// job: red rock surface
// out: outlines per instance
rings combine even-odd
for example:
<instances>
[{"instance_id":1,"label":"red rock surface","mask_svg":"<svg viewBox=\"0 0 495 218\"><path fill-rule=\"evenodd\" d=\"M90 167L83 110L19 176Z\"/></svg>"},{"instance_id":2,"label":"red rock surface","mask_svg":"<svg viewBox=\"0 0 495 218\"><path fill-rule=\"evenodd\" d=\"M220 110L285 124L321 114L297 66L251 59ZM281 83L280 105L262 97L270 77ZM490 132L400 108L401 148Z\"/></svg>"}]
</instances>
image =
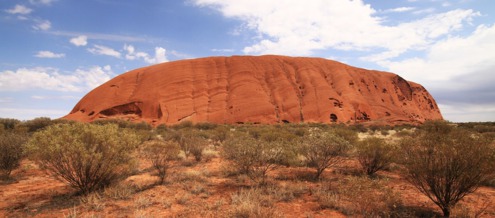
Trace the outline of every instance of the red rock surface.
<instances>
[{"instance_id":1,"label":"red rock surface","mask_svg":"<svg viewBox=\"0 0 495 218\"><path fill-rule=\"evenodd\" d=\"M338 62L320 58L311 58L276 56L234 56L232 57L212 57L169 62L133 70L118 76L91 91L63 118L87 122L109 118L120 118L136 121L144 121L154 124L174 124L186 120L195 122L230 123L244 123L317 122L330 123L333 119L339 122L350 123L367 121L384 124L409 123L420 123L426 120L443 119L434 98L421 85L407 81L395 74L352 67Z\"/></svg>"}]
</instances>

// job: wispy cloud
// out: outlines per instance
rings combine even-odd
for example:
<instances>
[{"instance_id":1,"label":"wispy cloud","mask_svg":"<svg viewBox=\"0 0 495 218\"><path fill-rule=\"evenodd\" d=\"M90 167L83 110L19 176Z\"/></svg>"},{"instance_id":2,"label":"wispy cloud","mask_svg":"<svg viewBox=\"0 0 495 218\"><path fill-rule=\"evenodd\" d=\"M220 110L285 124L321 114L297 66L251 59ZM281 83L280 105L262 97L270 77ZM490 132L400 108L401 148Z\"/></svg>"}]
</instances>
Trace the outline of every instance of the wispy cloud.
<instances>
[{"instance_id":1,"label":"wispy cloud","mask_svg":"<svg viewBox=\"0 0 495 218\"><path fill-rule=\"evenodd\" d=\"M0 72L0 91L6 92L38 89L45 90L50 90L68 92L82 92L90 90L107 81L114 76L114 74L110 66L99 67L101 66L97 66L87 69L78 69L71 73L60 73L59 69L53 68L40 67L32 68L20 68L14 71L6 71Z\"/></svg>"},{"instance_id":2,"label":"wispy cloud","mask_svg":"<svg viewBox=\"0 0 495 218\"><path fill-rule=\"evenodd\" d=\"M63 116L67 114L69 111L64 110L52 109L29 109L24 107L20 108L2 107L0 105L0 114L8 115L10 117L14 117L18 119L25 120L34 119L32 118L41 117L45 117L58 118Z\"/></svg>"},{"instance_id":3,"label":"wispy cloud","mask_svg":"<svg viewBox=\"0 0 495 218\"><path fill-rule=\"evenodd\" d=\"M63 53L56 53L49 51L39 51L35 56L35 57L44 58L61 58L65 57L65 54Z\"/></svg>"},{"instance_id":4,"label":"wispy cloud","mask_svg":"<svg viewBox=\"0 0 495 218\"><path fill-rule=\"evenodd\" d=\"M14 6L16 7L9 9L7 9L6 12L10 14L16 14L25 15L29 14L33 11L32 9L27 7L23 5L18 5L20 4L16 5Z\"/></svg>"},{"instance_id":5,"label":"wispy cloud","mask_svg":"<svg viewBox=\"0 0 495 218\"><path fill-rule=\"evenodd\" d=\"M424 9L414 11L413 14L419 15L424 14L430 14L435 12L437 10L434 8L430 8L432 7Z\"/></svg>"},{"instance_id":6,"label":"wispy cloud","mask_svg":"<svg viewBox=\"0 0 495 218\"><path fill-rule=\"evenodd\" d=\"M48 96L36 95L34 95L30 98L37 100L76 100L80 98L79 96L66 95Z\"/></svg>"},{"instance_id":7,"label":"wispy cloud","mask_svg":"<svg viewBox=\"0 0 495 218\"><path fill-rule=\"evenodd\" d=\"M50 29L51 27L51 22L47 20L35 20L35 24L32 27L37 30L41 30L45 31Z\"/></svg>"},{"instance_id":8,"label":"wispy cloud","mask_svg":"<svg viewBox=\"0 0 495 218\"><path fill-rule=\"evenodd\" d=\"M32 4L34 4L49 5L54 2L58 0L30 0L28 1Z\"/></svg>"},{"instance_id":9,"label":"wispy cloud","mask_svg":"<svg viewBox=\"0 0 495 218\"><path fill-rule=\"evenodd\" d=\"M104 46L100 45L93 45L93 48L88 48L87 50L91 53L99 55L103 55L110 56L114 57L119 58L121 57L121 53L109 47Z\"/></svg>"},{"instance_id":10,"label":"wispy cloud","mask_svg":"<svg viewBox=\"0 0 495 218\"><path fill-rule=\"evenodd\" d=\"M212 52L222 52L231 53L235 51L234 49L211 49Z\"/></svg>"},{"instance_id":11,"label":"wispy cloud","mask_svg":"<svg viewBox=\"0 0 495 218\"><path fill-rule=\"evenodd\" d=\"M389 13L395 13L406 12L411 11L415 9L414 7L397 7L399 8L394 8L385 10L382 12Z\"/></svg>"},{"instance_id":12,"label":"wispy cloud","mask_svg":"<svg viewBox=\"0 0 495 218\"><path fill-rule=\"evenodd\" d=\"M70 39L70 43L72 43L74 45L79 47L80 46L86 46L87 44L87 36L83 35L81 35Z\"/></svg>"},{"instance_id":13,"label":"wispy cloud","mask_svg":"<svg viewBox=\"0 0 495 218\"><path fill-rule=\"evenodd\" d=\"M95 33L81 32L59 31L50 31L49 34L57 35L59 36L78 37L83 35L87 37L87 39L100 40L112 41L127 42L147 42L156 40L152 38L151 38L122 35L115 34Z\"/></svg>"},{"instance_id":14,"label":"wispy cloud","mask_svg":"<svg viewBox=\"0 0 495 218\"><path fill-rule=\"evenodd\" d=\"M166 49L161 47L155 47L155 53L153 57L147 53L145 52L138 52L133 45L126 45L128 44L124 45L124 49L127 53L124 57L128 60L132 60L141 59L150 64L155 64L165 62L169 61L168 60L166 56Z\"/></svg>"},{"instance_id":15,"label":"wispy cloud","mask_svg":"<svg viewBox=\"0 0 495 218\"><path fill-rule=\"evenodd\" d=\"M478 16L478 11L460 9L432 15L419 19L406 22L401 22L395 25L387 25L371 6L361 1L344 0L340 1L315 0L307 2L296 0L288 0L282 7L278 2L258 0L232 2L228 0L195 0L196 5L202 7L209 7L222 13L225 17L237 19L242 21L242 25L246 25L255 37L252 44L244 47L243 52L249 54L274 54L297 55L310 55L319 50L332 49L347 51L364 51L372 49L378 49L384 51L376 55L382 58L393 58L412 50L424 49L433 40L438 39L454 32L473 17ZM395 11L406 11L413 9L405 7L395 9Z\"/></svg>"}]
</instances>

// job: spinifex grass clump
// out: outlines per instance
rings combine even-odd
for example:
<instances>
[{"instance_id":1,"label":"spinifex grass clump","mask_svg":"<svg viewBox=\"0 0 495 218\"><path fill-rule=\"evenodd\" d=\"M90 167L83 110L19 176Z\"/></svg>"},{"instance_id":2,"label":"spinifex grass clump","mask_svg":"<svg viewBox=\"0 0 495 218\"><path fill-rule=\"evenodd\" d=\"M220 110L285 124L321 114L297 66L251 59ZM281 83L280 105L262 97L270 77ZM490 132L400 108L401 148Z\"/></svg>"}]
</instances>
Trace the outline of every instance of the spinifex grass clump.
<instances>
[{"instance_id":1,"label":"spinifex grass clump","mask_svg":"<svg viewBox=\"0 0 495 218\"><path fill-rule=\"evenodd\" d=\"M119 180L124 178L133 171L135 149L138 143L137 137L132 133L125 129L121 129L116 125L99 125L76 123L49 126L45 129L34 134L28 145L28 150L31 158L47 171L76 189L82 194L86 194L114 183Z\"/></svg>"}]
</instances>

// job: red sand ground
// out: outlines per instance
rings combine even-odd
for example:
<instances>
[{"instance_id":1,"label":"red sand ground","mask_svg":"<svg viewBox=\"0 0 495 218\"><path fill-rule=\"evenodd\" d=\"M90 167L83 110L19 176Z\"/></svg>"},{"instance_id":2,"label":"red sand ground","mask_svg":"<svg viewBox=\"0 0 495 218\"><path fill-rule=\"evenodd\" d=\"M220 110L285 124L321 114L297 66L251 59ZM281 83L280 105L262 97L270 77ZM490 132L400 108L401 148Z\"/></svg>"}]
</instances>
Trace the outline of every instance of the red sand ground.
<instances>
[{"instance_id":1,"label":"red sand ground","mask_svg":"<svg viewBox=\"0 0 495 218\"><path fill-rule=\"evenodd\" d=\"M225 217L235 206L231 205L231 196L239 190L249 188L250 183L249 179L234 176L226 177L224 172L228 163L218 157L208 161L190 165L184 164L178 165L171 170L166 185L151 185L157 181L157 177L150 175L149 165L144 161L138 174L127 179L124 183L141 189L141 191L129 195L124 199L113 199L108 197L88 203L80 202L82 197L73 195L74 191L69 188L62 183L46 175L30 161L24 161L19 169L13 172L14 182L0 184L0 217L177 217ZM317 182L299 179L298 175L313 173L311 169L301 168L279 168L270 174L270 183L280 187L298 186L304 188L302 195L286 202L282 201L274 201L273 208L281 217L346 217L343 213L332 209L322 209L313 192L322 186L334 184L358 172L358 166L356 160L350 159L338 167L326 171L323 176L323 181ZM384 182L386 186L399 193L405 207L431 215L433 212L439 214L440 210L430 201L402 178L395 170L379 172L379 180ZM464 209L469 209L472 215L483 208L482 217L495 217L495 188L482 187L476 192L466 197L461 203Z\"/></svg>"}]
</instances>

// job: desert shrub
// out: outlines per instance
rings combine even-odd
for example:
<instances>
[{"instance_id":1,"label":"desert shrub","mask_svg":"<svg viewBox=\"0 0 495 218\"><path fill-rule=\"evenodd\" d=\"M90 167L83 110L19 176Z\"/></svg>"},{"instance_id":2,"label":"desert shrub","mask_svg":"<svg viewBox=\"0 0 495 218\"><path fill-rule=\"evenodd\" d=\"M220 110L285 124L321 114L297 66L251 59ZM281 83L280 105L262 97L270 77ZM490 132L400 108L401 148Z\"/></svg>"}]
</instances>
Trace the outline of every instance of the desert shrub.
<instances>
[{"instance_id":1,"label":"desert shrub","mask_svg":"<svg viewBox=\"0 0 495 218\"><path fill-rule=\"evenodd\" d=\"M406 177L408 181L437 205L446 217L450 216L451 209L463 198L467 195L475 191L484 183L493 178L493 151L488 141L474 133L454 128L451 124L446 122L437 121L427 123L422 126L420 132L416 138L404 140L402 148L405 152L405 156L404 163L407 170Z\"/></svg>"},{"instance_id":2,"label":"desert shrub","mask_svg":"<svg viewBox=\"0 0 495 218\"><path fill-rule=\"evenodd\" d=\"M171 126L171 128L178 130L179 129L190 128L194 126L192 122L193 121L185 120L177 124Z\"/></svg>"},{"instance_id":3,"label":"desert shrub","mask_svg":"<svg viewBox=\"0 0 495 218\"><path fill-rule=\"evenodd\" d=\"M167 170L170 168L172 160L177 160L180 149L179 145L175 142L171 141L154 140L144 143L143 147L144 156L152 162L152 166L157 170L157 174L160 179L160 184L163 184L165 178L167 174Z\"/></svg>"},{"instance_id":4,"label":"desert shrub","mask_svg":"<svg viewBox=\"0 0 495 218\"><path fill-rule=\"evenodd\" d=\"M214 123L202 122L198 123L197 123L193 126L197 129L202 130L208 130L215 129L218 125Z\"/></svg>"},{"instance_id":5,"label":"desert shrub","mask_svg":"<svg viewBox=\"0 0 495 218\"><path fill-rule=\"evenodd\" d=\"M267 195L265 195L261 189L243 189L238 192L231 195L231 208L228 215L230 217L241 217L246 218L257 217L261 218L282 217L275 209L273 205L273 200Z\"/></svg>"},{"instance_id":6,"label":"desert shrub","mask_svg":"<svg viewBox=\"0 0 495 218\"><path fill-rule=\"evenodd\" d=\"M2 124L5 130L13 130L17 125L21 123L21 121L16 119L8 118L0 118L0 124Z\"/></svg>"},{"instance_id":7,"label":"desert shrub","mask_svg":"<svg viewBox=\"0 0 495 218\"><path fill-rule=\"evenodd\" d=\"M77 123L50 126L45 129L34 134L29 142L27 147L29 152L30 157L44 169L55 176L62 181L77 189L80 193L85 194L107 186L119 180L124 178L132 172L134 168L134 151L138 143L137 137L126 129L121 129L116 125L97 125Z\"/></svg>"},{"instance_id":8,"label":"desert shrub","mask_svg":"<svg viewBox=\"0 0 495 218\"><path fill-rule=\"evenodd\" d=\"M288 141L292 141L296 139L296 135L293 134L285 129L282 128L266 127L260 132L259 133L259 139L269 142L277 141L283 139Z\"/></svg>"},{"instance_id":9,"label":"desert shrub","mask_svg":"<svg viewBox=\"0 0 495 218\"><path fill-rule=\"evenodd\" d=\"M301 146L302 150L301 152L305 158L307 166L315 168L317 172L316 171L315 179L319 179L324 170L339 163L342 159L341 156L345 155L350 148L350 144L345 139L330 132L313 131L310 135L304 138Z\"/></svg>"},{"instance_id":10,"label":"desert shrub","mask_svg":"<svg viewBox=\"0 0 495 218\"><path fill-rule=\"evenodd\" d=\"M221 145L226 141L229 136L229 132L230 132L229 128L225 126L216 126L218 127L210 131L210 136L209 138L213 141L214 145Z\"/></svg>"},{"instance_id":11,"label":"desert shrub","mask_svg":"<svg viewBox=\"0 0 495 218\"><path fill-rule=\"evenodd\" d=\"M27 128L29 132L35 132L37 131L53 124L53 122L50 118L46 117L39 117L31 120L26 121L21 123L20 125L25 127Z\"/></svg>"},{"instance_id":12,"label":"desert shrub","mask_svg":"<svg viewBox=\"0 0 495 218\"><path fill-rule=\"evenodd\" d=\"M202 132L182 129L183 130L177 130L168 134L166 138L168 140L172 140L178 143L181 149L184 153L186 158L192 154L195 158L196 161L201 161L202 157L202 151L206 148L208 144L207 137Z\"/></svg>"},{"instance_id":13,"label":"desert shrub","mask_svg":"<svg viewBox=\"0 0 495 218\"><path fill-rule=\"evenodd\" d=\"M0 177L9 177L11 172L19 166L22 158L24 154L24 144L28 137L24 134L16 133L12 131L6 131L1 133L0 134Z\"/></svg>"},{"instance_id":14,"label":"desert shrub","mask_svg":"<svg viewBox=\"0 0 495 218\"><path fill-rule=\"evenodd\" d=\"M335 200L333 207L349 215L356 215L364 217L392 217L402 205L400 195L389 188L385 186L384 182L379 180L373 180L366 177L351 177L345 179L334 185L328 192L333 193Z\"/></svg>"},{"instance_id":15,"label":"desert shrub","mask_svg":"<svg viewBox=\"0 0 495 218\"><path fill-rule=\"evenodd\" d=\"M359 139L358 136L357 131L352 129L352 128L342 125L336 125L338 126L334 126L331 130L332 133L344 139L352 145L356 143Z\"/></svg>"},{"instance_id":16,"label":"desert shrub","mask_svg":"<svg viewBox=\"0 0 495 218\"><path fill-rule=\"evenodd\" d=\"M369 137L357 143L356 150L357 148L357 156L360 164L365 172L368 176L372 176L378 171L383 169L387 167L392 163L394 156L394 151L393 146L387 143L384 139L373 137Z\"/></svg>"},{"instance_id":17,"label":"desert shrub","mask_svg":"<svg viewBox=\"0 0 495 218\"><path fill-rule=\"evenodd\" d=\"M350 128L351 129L358 132L365 133L368 131L368 127L367 129L363 124L353 124L355 125L351 125Z\"/></svg>"},{"instance_id":18,"label":"desert shrub","mask_svg":"<svg viewBox=\"0 0 495 218\"><path fill-rule=\"evenodd\" d=\"M194 157L197 162L201 161L203 156L203 152L207 146L208 145L208 141L205 138L197 136L193 136L191 137L186 139L186 145L188 148L190 152Z\"/></svg>"},{"instance_id":19,"label":"desert shrub","mask_svg":"<svg viewBox=\"0 0 495 218\"><path fill-rule=\"evenodd\" d=\"M254 181L260 184L265 184L267 175L268 172L276 168L285 158L284 143L279 141L268 142L254 138L246 134L238 134L237 136L229 138L223 147L223 156L234 163L239 172L247 175Z\"/></svg>"}]
</instances>

